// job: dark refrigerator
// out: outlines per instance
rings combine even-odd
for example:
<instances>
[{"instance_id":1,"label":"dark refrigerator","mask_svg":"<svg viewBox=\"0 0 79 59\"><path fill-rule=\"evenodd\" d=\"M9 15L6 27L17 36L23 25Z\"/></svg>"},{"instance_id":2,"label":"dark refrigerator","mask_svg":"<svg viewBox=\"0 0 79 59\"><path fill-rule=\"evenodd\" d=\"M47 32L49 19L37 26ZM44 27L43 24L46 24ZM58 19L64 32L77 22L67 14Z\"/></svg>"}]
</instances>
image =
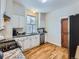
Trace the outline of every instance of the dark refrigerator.
<instances>
[{"instance_id":1,"label":"dark refrigerator","mask_svg":"<svg viewBox=\"0 0 79 59\"><path fill-rule=\"evenodd\" d=\"M77 45L79 45L79 14L75 15L70 16L70 34L69 47L69 55L70 59L75 59L75 56Z\"/></svg>"}]
</instances>

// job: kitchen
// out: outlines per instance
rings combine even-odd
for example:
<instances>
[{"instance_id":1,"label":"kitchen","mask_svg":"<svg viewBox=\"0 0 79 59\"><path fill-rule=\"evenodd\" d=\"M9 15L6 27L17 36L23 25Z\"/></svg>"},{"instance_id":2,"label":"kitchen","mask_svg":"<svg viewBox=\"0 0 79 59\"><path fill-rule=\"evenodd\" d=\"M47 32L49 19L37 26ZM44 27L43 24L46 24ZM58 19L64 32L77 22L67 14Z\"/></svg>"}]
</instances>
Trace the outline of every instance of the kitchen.
<instances>
[{"instance_id":1,"label":"kitchen","mask_svg":"<svg viewBox=\"0 0 79 59\"><path fill-rule=\"evenodd\" d=\"M21 50L22 52L27 51L27 50L37 46L41 44L40 42L40 38L41 34L38 32L37 28L38 28L42 30L44 29L43 33L45 31L44 27L45 28L46 13L39 13L34 10L29 9L25 9L25 7L21 4L13 0L0 0L1 5L1 9L0 10L1 10L0 15L0 40L2 40L2 42L6 42L10 43L7 41L11 41L14 40L18 43L21 48ZM3 51L7 51L7 49L10 49L6 47ZM44 43L44 40L41 42ZM5 53L4 53L4 54L8 55ZM9 53L11 54L10 51ZM5 57L3 58L5 59ZM41 21L42 20L44 21ZM9 44L5 43L8 44L6 46Z\"/></svg>"},{"instance_id":2,"label":"kitchen","mask_svg":"<svg viewBox=\"0 0 79 59\"><path fill-rule=\"evenodd\" d=\"M79 1L77 0L0 0L0 59L77 59L79 58L78 54L79 55L78 49L79 43L79 25L79 10L78 5L79 7Z\"/></svg>"}]
</instances>

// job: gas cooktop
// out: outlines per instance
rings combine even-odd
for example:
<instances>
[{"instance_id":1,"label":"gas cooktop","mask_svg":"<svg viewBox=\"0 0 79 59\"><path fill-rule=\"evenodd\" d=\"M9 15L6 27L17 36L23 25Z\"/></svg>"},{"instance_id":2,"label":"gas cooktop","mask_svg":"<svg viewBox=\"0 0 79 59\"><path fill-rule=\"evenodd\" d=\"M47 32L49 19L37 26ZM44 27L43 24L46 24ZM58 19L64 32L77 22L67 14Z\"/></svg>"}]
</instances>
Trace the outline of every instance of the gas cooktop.
<instances>
[{"instance_id":1,"label":"gas cooktop","mask_svg":"<svg viewBox=\"0 0 79 59\"><path fill-rule=\"evenodd\" d=\"M0 43L0 50L4 52L17 48L21 48L20 47L15 40L1 40Z\"/></svg>"}]
</instances>

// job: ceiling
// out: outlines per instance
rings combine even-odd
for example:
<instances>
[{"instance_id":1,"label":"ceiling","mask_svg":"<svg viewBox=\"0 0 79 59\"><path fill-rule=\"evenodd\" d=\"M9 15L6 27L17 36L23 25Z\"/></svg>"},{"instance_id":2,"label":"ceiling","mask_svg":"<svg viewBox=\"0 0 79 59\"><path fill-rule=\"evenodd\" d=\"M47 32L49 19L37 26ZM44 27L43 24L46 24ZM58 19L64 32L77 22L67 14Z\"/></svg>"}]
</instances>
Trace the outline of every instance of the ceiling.
<instances>
[{"instance_id":1,"label":"ceiling","mask_svg":"<svg viewBox=\"0 0 79 59\"><path fill-rule=\"evenodd\" d=\"M20 3L24 5L26 8L31 9L29 8L33 9L31 8L36 9L40 12L48 12L52 10L53 11L60 8L73 4L77 2L79 2L79 0L49 0L45 3L41 3L40 0L15 0L15 1Z\"/></svg>"}]
</instances>

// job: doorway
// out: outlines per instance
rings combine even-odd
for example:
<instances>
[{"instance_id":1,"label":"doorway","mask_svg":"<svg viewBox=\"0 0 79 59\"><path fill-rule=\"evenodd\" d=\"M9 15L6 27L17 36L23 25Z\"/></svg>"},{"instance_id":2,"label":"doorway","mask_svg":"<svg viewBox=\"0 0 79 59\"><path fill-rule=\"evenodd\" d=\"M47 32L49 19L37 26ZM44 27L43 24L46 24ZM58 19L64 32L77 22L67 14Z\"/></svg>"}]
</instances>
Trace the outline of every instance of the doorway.
<instances>
[{"instance_id":1,"label":"doorway","mask_svg":"<svg viewBox=\"0 0 79 59\"><path fill-rule=\"evenodd\" d=\"M61 46L65 48L68 48L68 18L65 18L61 19Z\"/></svg>"}]
</instances>

